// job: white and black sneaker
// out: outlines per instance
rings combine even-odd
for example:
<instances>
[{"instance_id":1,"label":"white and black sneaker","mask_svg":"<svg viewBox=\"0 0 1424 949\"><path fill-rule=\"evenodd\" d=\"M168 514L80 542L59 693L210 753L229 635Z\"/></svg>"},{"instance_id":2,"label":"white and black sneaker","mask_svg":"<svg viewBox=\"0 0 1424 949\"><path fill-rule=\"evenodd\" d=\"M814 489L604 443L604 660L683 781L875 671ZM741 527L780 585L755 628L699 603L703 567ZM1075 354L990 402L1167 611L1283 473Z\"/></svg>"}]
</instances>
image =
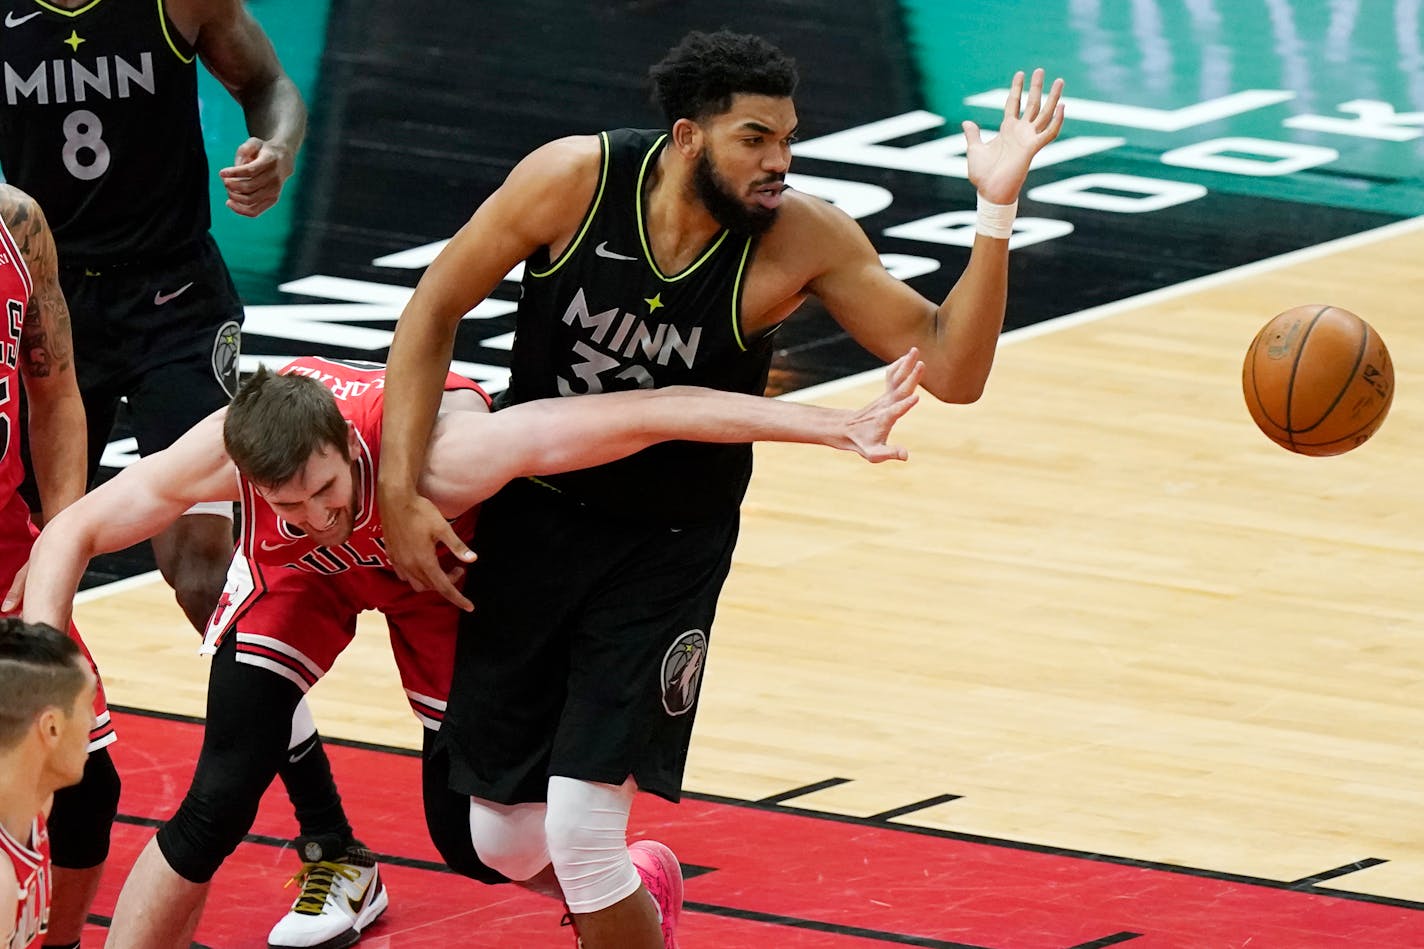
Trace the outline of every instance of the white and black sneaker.
<instances>
[{"instance_id":1,"label":"white and black sneaker","mask_svg":"<svg viewBox=\"0 0 1424 949\"><path fill-rule=\"evenodd\" d=\"M302 890L290 910L271 931L268 938L269 949L343 949L356 943L363 933L388 907L388 895L373 853L354 841L336 853L332 853L334 841L323 838L300 837L296 843L304 861L302 868L289 882L299 884Z\"/></svg>"}]
</instances>

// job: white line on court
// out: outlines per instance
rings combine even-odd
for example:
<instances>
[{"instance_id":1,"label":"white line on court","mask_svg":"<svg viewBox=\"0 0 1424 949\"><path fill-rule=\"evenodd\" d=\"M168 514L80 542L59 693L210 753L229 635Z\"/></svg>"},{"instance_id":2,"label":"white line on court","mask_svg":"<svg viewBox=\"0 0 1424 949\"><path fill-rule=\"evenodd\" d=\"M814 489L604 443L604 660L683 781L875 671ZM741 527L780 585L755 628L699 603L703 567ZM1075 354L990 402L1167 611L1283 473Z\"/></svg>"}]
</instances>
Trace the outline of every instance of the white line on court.
<instances>
[{"instance_id":1,"label":"white line on court","mask_svg":"<svg viewBox=\"0 0 1424 949\"><path fill-rule=\"evenodd\" d=\"M1242 279L1392 238L1424 228L1424 216L1396 222L1374 229L1193 279L1184 282L1005 332L1000 338L1001 346L1086 324L1127 310L1158 303ZM811 401L883 378L884 368L876 368L785 394L780 397L793 401ZM1273 314L1263 314L1262 320Z\"/></svg>"},{"instance_id":2,"label":"white line on court","mask_svg":"<svg viewBox=\"0 0 1424 949\"><path fill-rule=\"evenodd\" d=\"M153 570L84 590L76 594L73 602L77 605L82 604L144 586L161 580L161 573L157 570Z\"/></svg>"}]
</instances>

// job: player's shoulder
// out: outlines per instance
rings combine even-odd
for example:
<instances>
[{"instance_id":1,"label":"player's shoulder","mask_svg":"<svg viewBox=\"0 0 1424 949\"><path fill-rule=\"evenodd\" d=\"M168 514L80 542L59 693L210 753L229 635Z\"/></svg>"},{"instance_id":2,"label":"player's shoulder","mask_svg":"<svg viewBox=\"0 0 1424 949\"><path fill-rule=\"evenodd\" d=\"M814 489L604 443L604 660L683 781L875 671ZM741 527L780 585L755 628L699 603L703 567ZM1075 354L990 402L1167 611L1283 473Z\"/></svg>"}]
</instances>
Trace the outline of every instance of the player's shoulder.
<instances>
[{"instance_id":1,"label":"player's shoulder","mask_svg":"<svg viewBox=\"0 0 1424 949\"><path fill-rule=\"evenodd\" d=\"M38 204L33 197L19 188L4 182L0 182L0 216L12 232L23 227L43 224L43 216Z\"/></svg>"},{"instance_id":2,"label":"player's shoulder","mask_svg":"<svg viewBox=\"0 0 1424 949\"><path fill-rule=\"evenodd\" d=\"M601 165L602 146L598 135L578 135L564 137L547 142L529 153L516 167L515 174L541 181L563 185L574 183L584 178L596 179Z\"/></svg>"},{"instance_id":3,"label":"player's shoulder","mask_svg":"<svg viewBox=\"0 0 1424 949\"><path fill-rule=\"evenodd\" d=\"M242 0L164 0L163 9L168 18L178 29L181 34L190 41L206 28L234 21L243 11Z\"/></svg>"},{"instance_id":4,"label":"player's shoulder","mask_svg":"<svg viewBox=\"0 0 1424 949\"><path fill-rule=\"evenodd\" d=\"M294 375L315 376L320 374L324 370L329 371L339 364L334 361L315 355L295 356L275 370L275 375Z\"/></svg>"},{"instance_id":5,"label":"player's shoulder","mask_svg":"<svg viewBox=\"0 0 1424 949\"><path fill-rule=\"evenodd\" d=\"M792 188L788 188L783 194L783 199L778 218L778 227L783 221L798 231L803 228L853 229L858 227L850 216L831 202Z\"/></svg>"},{"instance_id":6,"label":"player's shoulder","mask_svg":"<svg viewBox=\"0 0 1424 949\"><path fill-rule=\"evenodd\" d=\"M784 194L776 221L763 237L759 254L780 256L786 254L798 257L826 255L838 256L842 247L865 240L863 232L853 218L828 201L789 188Z\"/></svg>"},{"instance_id":7,"label":"player's shoulder","mask_svg":"<svg viewBox=\"0 0 1424 949\"><path fill-rule=\"evenodd\" d=\"M536 243L548 243L574 226L595 194L601 171L600 146L598 136L571 136L550 141L531 152L517 164L497 193L513 217L511 222Z\"/></svg>"}]
</instances>

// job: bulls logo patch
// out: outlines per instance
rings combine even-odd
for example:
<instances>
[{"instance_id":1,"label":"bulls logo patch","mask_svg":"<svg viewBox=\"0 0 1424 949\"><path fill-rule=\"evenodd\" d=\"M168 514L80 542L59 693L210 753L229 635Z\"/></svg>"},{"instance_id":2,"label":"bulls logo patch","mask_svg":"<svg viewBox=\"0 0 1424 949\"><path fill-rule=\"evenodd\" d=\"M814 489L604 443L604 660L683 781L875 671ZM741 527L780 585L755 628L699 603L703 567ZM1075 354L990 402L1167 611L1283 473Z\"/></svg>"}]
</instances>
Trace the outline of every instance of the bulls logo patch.
<instances>
[{"instance_id":1,"label":"bulls logo patch","mask_svg":"<svg viewBox=\"0 0 1424 949\"><path fill-rule=\"evenodd\" d=\"M230 398L235 395L238 386L241 337L241 327L237 321L227 321L219 327L214 339L212 354L212 366L215 376Z\"/></svg>"},{"instance_id":2,"label":"bulls logo patch","mask_svg":"<svg viewBox=\"0 0 1424 949\"><path fill-rule=\"evenodd\" d=\"M672 716L679 716L688 712L695 704L699 691L707 650L707 636L702 630L689 630L678 637L669 648L662 663L661 674L662 702L667 713Z\"/></svg>"}]
</instances>

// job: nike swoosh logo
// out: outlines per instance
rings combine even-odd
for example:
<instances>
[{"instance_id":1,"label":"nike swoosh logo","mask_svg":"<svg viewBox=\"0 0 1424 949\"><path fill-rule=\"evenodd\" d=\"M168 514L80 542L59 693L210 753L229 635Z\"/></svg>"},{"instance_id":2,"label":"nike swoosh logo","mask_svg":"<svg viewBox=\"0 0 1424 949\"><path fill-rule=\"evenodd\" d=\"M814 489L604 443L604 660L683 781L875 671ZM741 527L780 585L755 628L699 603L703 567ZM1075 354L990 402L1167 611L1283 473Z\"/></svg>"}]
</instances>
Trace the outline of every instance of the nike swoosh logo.
<instances>
[{"instance_id":1,"label":"nike swoosh logo","mask_svg":"<svg viewBox=\"0 0 1424 949\"><path fill-rule=\"evenodd\" d=\"M264 551L274 551L279 550L296 543L296 541L286 542L274 544L262 539L259 546Z\"/></svg>"},{"instance_id":2,"label":"nike swoosh logo","mask_svg":"<svg viewBox=\"0 0 1424 949\"><path fill-rule=\"evenodd\" d=\"M13 11L8 11L5 20L6 27L13 28L22 24L40 15L40 11L35 11L22 17L16 17Z\"/></svg>"},{"instance_id":3,"label":"nike swoosh logo","mask_svg":"<svg viewBox=\"0 0 1424 949\"><path fill-rule=\"evenodd\" d=\"M638 259L637 257L625 255L612 251L607 248L607 240L599 244L595 249L596 255L608 259L627 261L633 261Z\"/></svg>"},{"instance_id":4,"label":"nike swoosh logo","mask_svg":"<svg viewBox=\"0 0 1424 949\"><path fill-rule=\"evenodd\" d=\"M316 742L311 742L299 753L293 756L289 756L289 762L294 764L300 761L316 747Z\"/></svg>"},{"instance_id":5,"label":"nike swoosh logo","mask_svg":"<svg viewBox=\"0 0 1424 949\"><path fill-rule=\"evenodd\" d=\"M358 916L377 886L379 879L379 875L374 875L361 894L359 899L353 901L348 895L347 899L348 905L354 916Z\"/></svg>"},{"instance_id":6,"label":"nike swoosh logo","mask_svg":"<svg viewBox=\"0 0 1424 949\"><path fill-rule=\"evenodd\" d=\"M165 294L160 291L156 292L153 301L156 306L165 304L179 296L191 287L194 283L190 282L171 293Z\"/></svg>"}]
</instances>

